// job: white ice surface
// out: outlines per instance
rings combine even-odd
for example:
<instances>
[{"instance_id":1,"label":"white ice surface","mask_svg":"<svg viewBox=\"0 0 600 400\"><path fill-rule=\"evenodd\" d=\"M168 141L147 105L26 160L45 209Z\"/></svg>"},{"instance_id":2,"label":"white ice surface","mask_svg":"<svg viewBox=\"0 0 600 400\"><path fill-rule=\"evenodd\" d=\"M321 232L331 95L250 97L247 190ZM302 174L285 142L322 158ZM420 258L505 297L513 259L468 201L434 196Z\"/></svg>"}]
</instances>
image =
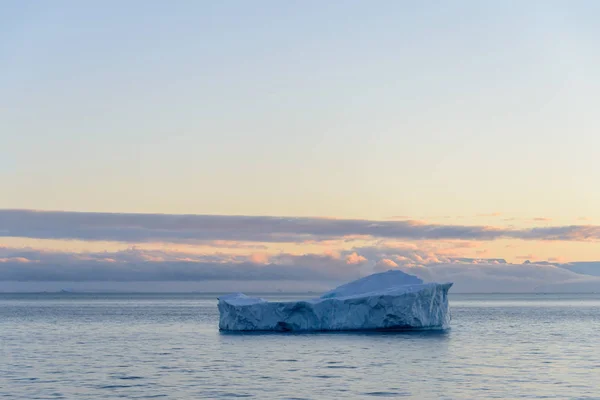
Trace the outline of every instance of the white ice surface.
<instances>
[{"instance_id":1,"label":"white ice surface","mask_svg":"<svg viewBox=\"0 0 600 400\"><path fill-rule=\"evenodd\" d=\"M418 277L396 270L388 270L390 271L370 275L365 277L340 286L322 295L321 298L325 298L353 296L373 292L384 291L399 286L423 284L423 281Z\"/></svg>"},{"instance_id":2,"label":"white ice surface","mask_svg":"<svg viewBox=\"0 0 600 400\"><path fill-rule=\"evenodd\" d=\"M424 283L418 278L396 270L386 272L374 274L341 286L315 299L287 302L272 302L238 293L221 296L218 305L220 316L219 329L227 331L316 331L422 329L446 329L450 321L450 316L447 293L453 283Z\"/></svg>"}]
</instances>

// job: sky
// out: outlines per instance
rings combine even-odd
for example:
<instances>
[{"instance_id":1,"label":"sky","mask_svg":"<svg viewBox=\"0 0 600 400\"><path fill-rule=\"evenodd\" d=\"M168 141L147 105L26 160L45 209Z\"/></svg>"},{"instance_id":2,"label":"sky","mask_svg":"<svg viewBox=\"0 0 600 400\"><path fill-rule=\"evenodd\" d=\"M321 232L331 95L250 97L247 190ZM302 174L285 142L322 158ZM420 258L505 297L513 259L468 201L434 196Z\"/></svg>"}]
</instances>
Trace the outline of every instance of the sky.
<instances>
[{"instance_id":1,"label":"sky","mask_svg":"<svg viewBox=\"0 0 600 400\"><path fill-rule=\"evenodd\" d=\"M68 285L88 290L120 289L159 290L326 290L331 284L388 268L399 268L429 280L452 280L459 291L600 290L600 187L600 168L596 168L600 126L594 108L600 87L600 28L596 22L600 3L593 1L488 1L370 2L354 1L255 2L65 1L41 2L4 0L0 20L0 291L55 289Z\"/></svg>"}]
</instances>

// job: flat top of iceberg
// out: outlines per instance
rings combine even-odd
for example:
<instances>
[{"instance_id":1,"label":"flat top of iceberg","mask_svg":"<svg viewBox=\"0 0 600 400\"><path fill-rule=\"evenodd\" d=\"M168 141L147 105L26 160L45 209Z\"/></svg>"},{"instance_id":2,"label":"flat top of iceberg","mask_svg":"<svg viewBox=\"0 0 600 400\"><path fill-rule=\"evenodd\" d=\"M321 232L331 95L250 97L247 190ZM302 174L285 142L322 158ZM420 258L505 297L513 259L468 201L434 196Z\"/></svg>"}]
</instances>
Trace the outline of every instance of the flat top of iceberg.
<instances>
[{"instance_id":1,"label":"flat top of iceberg","mask_svg":"<svg viewBox=\"0 0 600 400\"><path fill-rule=\"evenodd\" d=\"M316 303L331 299L344 299L380 295L396 295L421 290L423 287L436 284L424 284L422 280L415 276L407 274L398 270L390 270L386 272L373 274L340 286L324 294L319 298L303 300L303 302L312 303ZM261 298L247 296L241 293L234 293L218 297L220 301L224 301L232 305L240 306L244 306L268 302Z\"/></svg>"},{"instance_id":2,"label":"flat top of iceberg","mask_svg":"<svg viewBox=\"0 0 600 400\"><path fill-rule=\"evenodd\" d=\"M243 305L248 305L260 303L267 302L267 301L261 298L248 296L242 293L234 293L225 295L219 297L219 300L225 301L230 304L242 306Z\"/></svg>"}]
</instances>

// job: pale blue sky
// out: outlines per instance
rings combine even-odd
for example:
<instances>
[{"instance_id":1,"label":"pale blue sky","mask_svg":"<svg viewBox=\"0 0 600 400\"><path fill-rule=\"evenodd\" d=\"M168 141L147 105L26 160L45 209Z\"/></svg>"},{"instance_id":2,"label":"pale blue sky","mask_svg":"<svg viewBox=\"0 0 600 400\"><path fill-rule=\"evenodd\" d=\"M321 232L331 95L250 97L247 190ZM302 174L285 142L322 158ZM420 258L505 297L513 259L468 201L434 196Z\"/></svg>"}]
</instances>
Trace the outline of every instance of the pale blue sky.
<instances>
[{"instance_id":1,"label":"pale blue sky","mask_svg":"<svg viewBox=\"0 0 600 400\"><path fill-rule=\"evenodd\" d=\"M596 108L600 84L600 3L593 1L402 1L260 2L146 1L1 1L0 22L0 177L3 188L0 207L87 211L363 217L466 215L494 212L575 222L582 215L600 221L599 121Z\"/></svg>"}]
</instances>

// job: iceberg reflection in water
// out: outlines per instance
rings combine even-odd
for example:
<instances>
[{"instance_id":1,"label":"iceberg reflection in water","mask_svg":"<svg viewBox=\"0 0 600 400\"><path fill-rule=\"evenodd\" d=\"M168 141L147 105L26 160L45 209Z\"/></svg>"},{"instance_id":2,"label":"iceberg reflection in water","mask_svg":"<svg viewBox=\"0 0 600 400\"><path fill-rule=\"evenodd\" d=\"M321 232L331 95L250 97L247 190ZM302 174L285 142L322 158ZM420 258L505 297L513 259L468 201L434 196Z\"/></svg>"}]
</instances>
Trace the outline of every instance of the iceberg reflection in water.
<instances>
[{"instance_id":1,"label":"iceberg reflection in water","mask_svg":"<svg viewBox=\"0 0 600 400\"><path fill-rule=\"evenodd\" d=\"M386 272L374 274L338 287L318 298L308 300L281 302L269 302L260 298L247 296L240 293L231 294L219 297L218 307L220 315L219 329L223 331L266 331L289 332L332 331L391 331L445 329L449 327L450 315L448 300L448 291L453 283L424 283L416 277L394 269Z\"/></svg>"}]
</instances>

